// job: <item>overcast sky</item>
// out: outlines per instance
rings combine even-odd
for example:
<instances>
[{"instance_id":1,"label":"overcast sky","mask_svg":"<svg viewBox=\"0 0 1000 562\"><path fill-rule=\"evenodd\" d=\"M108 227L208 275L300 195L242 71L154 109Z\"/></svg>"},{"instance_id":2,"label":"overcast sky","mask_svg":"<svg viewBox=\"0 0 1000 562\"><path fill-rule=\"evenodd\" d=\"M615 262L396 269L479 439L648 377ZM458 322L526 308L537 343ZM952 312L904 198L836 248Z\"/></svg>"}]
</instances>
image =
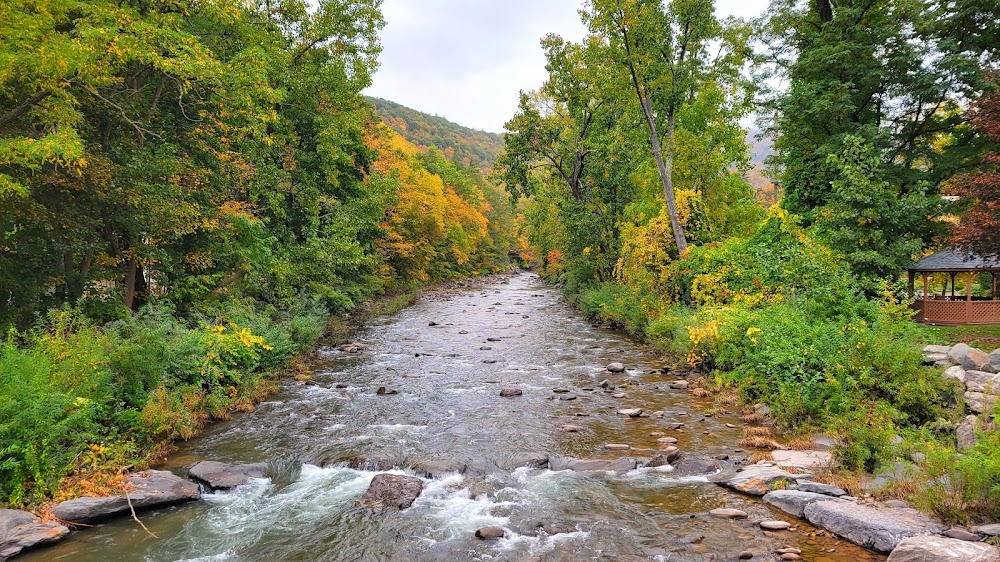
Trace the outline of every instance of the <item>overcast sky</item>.
<instances>
[{"instance_id":1,"label":"overcast sky","mask_svg":"<svg viewBox=\"0 0 1000 562\"><path fill-rule=\"evenodd\" d=\"M540 38L551 32L573 40L580 40L586 32L578 14L581 0L384 0L382 10L387 23L381 34L382 51L379 70L366 94L391 100L421 111L442 116L462 125L493 132L502 132L504 123L516 112L519 91L537 89L546 78L544 57L539 44ZM768 0L715 0L718 16L736 15L743 17L758 16L765 8Z\"/></svg>"}]
</instances>

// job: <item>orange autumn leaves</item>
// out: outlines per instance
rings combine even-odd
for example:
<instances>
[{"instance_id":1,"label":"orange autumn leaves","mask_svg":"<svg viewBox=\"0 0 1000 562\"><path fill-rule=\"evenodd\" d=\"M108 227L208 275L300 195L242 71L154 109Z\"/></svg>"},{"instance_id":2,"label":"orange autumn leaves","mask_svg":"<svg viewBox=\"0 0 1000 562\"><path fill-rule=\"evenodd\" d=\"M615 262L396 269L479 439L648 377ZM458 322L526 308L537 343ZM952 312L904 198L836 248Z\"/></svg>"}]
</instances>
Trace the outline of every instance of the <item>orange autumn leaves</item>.
<instances>
[{"instance_id":1,"label":"orange autumn leaves","mask_svg":"<svg viewBox=\"0 0 1000 562\"><path fill-rule=\"evenodd\" d=\"M436 278L452 277L476 273L489 262L494 252L494 244L488 229L490 206L478 185L463 189L461 194L440 176L427 170L420 159L421 150L384 125L380 123L370 127L365 138L366 145L379 154L366 179L367 184L389 180L394 190L393 199L382 225L384 237L376 243L376 250L383 262L382 276L387 279L397 276L405 280L421 282Z\"/></svg>"}]
</instances>

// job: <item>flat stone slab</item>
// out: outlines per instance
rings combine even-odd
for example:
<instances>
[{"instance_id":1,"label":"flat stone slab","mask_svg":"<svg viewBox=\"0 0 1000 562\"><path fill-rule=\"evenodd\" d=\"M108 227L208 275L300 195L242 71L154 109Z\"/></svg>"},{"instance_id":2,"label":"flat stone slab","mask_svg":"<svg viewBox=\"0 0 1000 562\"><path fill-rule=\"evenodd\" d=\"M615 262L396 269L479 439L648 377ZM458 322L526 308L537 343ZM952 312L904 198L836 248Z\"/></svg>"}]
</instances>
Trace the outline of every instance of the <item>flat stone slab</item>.
<instances>
[{"instance_id":1,"label":"flat stone slab","mask_svg":"<svg viewBox=\"0 0 1000 562\"><path fill-rule=\"evenodd\" d=\"M817 493L795 490L775 490L764 495L762 499L764 502L774 506L789 514L799 518L804 518L805 508L811 504L822 501L842 501L827 495Z\"/></svg>"},{"instance_id":2,"label":"flat stone slab","mask_svg":"<svg viewBox=\"0 0 1000 562\"><path fill-rule=\"evenodd\" d=\"M835 486L814 482L810 480L798 480L795 489L801 491L827 495L837 497L843 496L847 494L846 490Z\"/></svg>"},{"instance_id":3,"label":"flat stone slab","mask_svg":"<svg viewBox=\"0 0 1000 562\"><path fill-rule=\"evenodd\" d=\"M1000 562L1000 551L994 546L984 543L978 543L937 536L919 536L902 539L889 556L887 562Z\"/></svg>"},{"instance_id":4,"label":"flat stone slab","mask_svg":"<svg viewBox=\"0 0 1000 562\"><path fill-rule=\"evenodd\" d=\"M129 512L129 500L136 511L169 505L199 499L200 493L198 485L190 480L178 476L168 471L148 470L128 476L125 481L134 489L128 492L128 496L84 497L66 501L56 505L51 511L54 516L64 521L75 522L89 522Z\"/></svg>"},{"instance_id":5,"label":"flat stone slab","mask_svg":"<svg viewBox=\"0 0 1000 562\"><path fill-rule=\"evenodd\" d=\"M814 525L832 532L857 545L881 552L891 552L904 538L942 533L948 528L941 523L911 508L881 508L844 501L821 501L806 506L804 513L807 520Z\"/></svg>"},{"instance_id":6,"label":"flat stone slab","mask_svg":"<svg viewBox=\"0 0 1000 562\"><path fill-rule=\"evenodd\" d=\"M722 508L710 510L709 514L713 517L727 519L743 519L748 517L748 514L744 511L736 509Z\"/></svg>"},{"instance_id":7,"label":"flat stone slab","mask_svg":"<svg viewBox=\"0 0 1000 562\"><path fill-rule=\"evenodd\" d=\"M832 461L832 454L828 451L806 450L776 450L771 452L772 461L779 467L802 469L808 470L816 467L829 466Z\"/></svg>"},{"instance_id":8,"label":"flat stone slab","mask_svg":"<svg viewBox=\"0 0 1000 562\"><path fill-rule=\"evenodd\" d=\"M750 465L737 472L733 471L724 472L709 478L709 480L725 487L748 494L756 496L762 496L783 485L796 482L798 479L811 477L811 475L801 474L792 474L774 466L764 465Z\"/></svg>"},{"instance_id":9,"label":"flat stone slab","mask_svg":"<svg viewBox=\"0 0 1000 562\"><path fill-rule=\"evenodd\" d=\"M582 459L570 457L551 457L549 460L549 469L553 471L559 471L568 470L578 472L601 471L607 472L611 471L622 474L635 469L638 463L637 459L630 457L623 457L616 459Z\"/></svg>"},{"instance_id":10,"label":"flat stone slab","mask_svg":"<svg viewBox=\"0 0 1000 562\"><path fill-rule=\"evenodd\" d=\"M0 560L5 560L18 554L23 550L60 540L69 533L69 528L55 522L44 523L33 514L25 511L6 509L0 509Z\"/></svg>"},{"instance_id":11,"label":"flat stone slab","mask_svg":"<svg viewBox=\"0 0 1000 562\"><path fill-rule=\"evenodd\" d=\"M268 468L265 463L241 464L229 464L213 461L203 461L198 463L190 469L189 476L206 484L213 489L228 489L245 484L252 478L265 478Z\"/></svg>"}]
</instances>

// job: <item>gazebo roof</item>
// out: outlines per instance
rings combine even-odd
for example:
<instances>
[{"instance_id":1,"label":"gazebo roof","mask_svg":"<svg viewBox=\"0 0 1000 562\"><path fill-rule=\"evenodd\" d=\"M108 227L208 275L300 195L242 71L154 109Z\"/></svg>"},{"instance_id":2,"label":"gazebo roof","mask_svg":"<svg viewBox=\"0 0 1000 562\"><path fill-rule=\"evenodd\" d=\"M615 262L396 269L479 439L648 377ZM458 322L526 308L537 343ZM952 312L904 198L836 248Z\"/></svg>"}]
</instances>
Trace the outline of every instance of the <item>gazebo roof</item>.
<instances>
[{"instance_id":1,"label":"gazebo roof","mask_svg":"<svg viewBox=\"0 0 1000 562\"><path fill-rule=\"evenodd\" d=\"M909 266L906 270L927 272L940 271L951 271L1000 270L1000 259L992 258L985 258L981 256L961 251L955 248L945 248L930 255Z\"/></svg>"}]
</instances>

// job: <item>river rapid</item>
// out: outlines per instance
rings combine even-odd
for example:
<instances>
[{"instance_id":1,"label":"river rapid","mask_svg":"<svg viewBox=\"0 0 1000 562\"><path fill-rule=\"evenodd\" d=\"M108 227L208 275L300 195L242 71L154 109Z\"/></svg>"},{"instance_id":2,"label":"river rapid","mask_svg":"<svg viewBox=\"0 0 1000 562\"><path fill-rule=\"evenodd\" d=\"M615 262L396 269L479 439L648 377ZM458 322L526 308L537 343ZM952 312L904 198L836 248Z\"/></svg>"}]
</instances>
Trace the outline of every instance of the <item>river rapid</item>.
<instances>
[{"instance_id":1,"label":"river rapid","mask_svg":"<svg viewBox=\"0 0 1000 562\"><path fill-rule=\"evenodd\" d=\"M181 474L199 460L269 463L271 477L229 491L207 494L201 501L139 515L156 539L130 519L120 519L79 531L58 545L23 556L20 560L125 561L584 561L685 561L736 560L740 552L753 551L755 560L778 560L773 551L786 545L802 549L802 559L817 562L885 560L881 557L825 535L765 504L707 482L706 474L680 474L668 467L636 470L624 474L560 472L522 466L532 459L556 455L589 458L657 455L657 431L676 438L683 454L731 465L749 454L739 448L741 419L708 401L668 387L675 376L659 371L666 366L655 354L617 332L591 325L533 273L522 273L427 291L414 306L371 323L353 335L361 353L322 346L313 357L314 376L308 384L286 380L281 391L251 413L211 426L199 437L181 445L165 467ZM424 478L424 492L408 510L376 514L353 506L377 472L362 463ZM474 539L475 529L492 525L504 526L508 536L493 542ZM748 511L747 520L715 519L706 512L722 506ZM663 419L629 418L615 413L625 407L664 411ZM795 530L766 534L756 523L762 520L788 520ZM606 451L606 443L626 443L639 451ZM501 388L520 387L524 396L500 398ZM605 366L621 361L628 371L611 375ZM623 388L608 393L598 385L604 378ZM376 395L380 385L400 391L394 395ZM560 430L565 423L581 427L576 434ZM684 423L682 430L667 430L671 423Z\"/></svg>"}]
</instances>

